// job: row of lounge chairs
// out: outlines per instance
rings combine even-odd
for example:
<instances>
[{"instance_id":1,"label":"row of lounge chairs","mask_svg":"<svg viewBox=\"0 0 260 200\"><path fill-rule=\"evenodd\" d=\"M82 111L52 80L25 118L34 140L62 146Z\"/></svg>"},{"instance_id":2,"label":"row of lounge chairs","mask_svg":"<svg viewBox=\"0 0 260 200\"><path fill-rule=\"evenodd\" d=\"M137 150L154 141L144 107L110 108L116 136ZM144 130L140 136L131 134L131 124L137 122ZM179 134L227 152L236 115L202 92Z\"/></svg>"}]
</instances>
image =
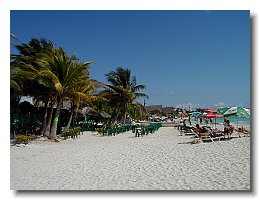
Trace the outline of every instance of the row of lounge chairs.
<instances>
[{"instance_id":1,"label":"row of lounge chairs","mask_svg":"<svg viewBox=\"0 0 260 200\"><path fill-rule=\"evenodd\" d=\"M204 142L211 142L223 140L225 139L225 135L223 131L216 129L212 129L211 127L207 126L203 126L202 129L206 130L202 132L201 133L197 131L196 132L196 127L190 126L181 126L177 128L180 130L180 135L184 135L182 134L189 136L194 136L192 137L196 140L200 140Z\"/></svg>"},{"instance_id":2,"label":"row of lounge chairs","mask_svg":"<svg viewBox=\"0 0 260 200\"><path fill-rule=\"evenodd\" d=\"M237 129L232 129L232 132L226 132L216 129L212 129L211 127L207 126L203 126L202 128L206 130L201 133L196 130L196 127L190 126L186 126L180 125L176 127L180 130L180 135L183 135L194 136L195 141L196 140L200 140L204 142L211 142L223 140L228 139L231 139L231 135L233 131L233 130L237 131L239 137L246 136L250 136L250 132L248 131L243 131L242 133L241 129L235 130ZM227 138L226 137L227 134Z\"/></svg>"}]
</instances>

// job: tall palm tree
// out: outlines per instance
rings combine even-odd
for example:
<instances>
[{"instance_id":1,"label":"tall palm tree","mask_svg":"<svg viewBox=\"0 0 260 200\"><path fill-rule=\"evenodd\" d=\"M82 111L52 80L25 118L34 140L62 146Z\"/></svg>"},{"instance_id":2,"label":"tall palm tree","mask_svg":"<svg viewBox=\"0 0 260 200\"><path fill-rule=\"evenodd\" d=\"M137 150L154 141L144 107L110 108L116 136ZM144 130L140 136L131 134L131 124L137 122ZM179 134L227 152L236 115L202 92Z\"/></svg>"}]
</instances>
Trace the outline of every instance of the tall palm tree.
<instances>
[{"instance_id":1,"label":"tall palm tree","mask_svg":"<svg viewBox=\"0 0 260 200\"><path fill-rule=\"evenodd\" d=\"M98 82L94 80L84 79L86 80L79 81L78 84L74 84L74 88L71 88L70 92L67 96L67 97L70 101L71 106L70 111L71 111L68 123L66 127L69 128L73 117L73 115L77 108L79 108L81 101L82 101L85 103L91 103L91 102L96 100L100 98L94 94L94 92L98 86Z\"/></svg>"},{"instance_id":2,"label":"tall palm tree","mask_svg":"<svg viewBox=\"0 0 260 200\"><path fill-rule=\"evenodd\" d=\"M108 84L104 92L102 92L103 96L110 100L110 107L111 105L114 109L114 110L112 114L112 118L114 122L119 118L125 121L130 107L129 106L143 108L141 104L136 101L136 99L141 97L144 98L148 98L148 95L145 94L138 91L145 89L146 87L147 86L141 84L137 85L137 81L135 76L131 76L131 70L129 69L125 69L121 67L120 67L115 70L117 71L112 71L104 75L107 77L107 81L111 84L110 85Z\"/></svg>"},{"instance_id":3,"label":"tall palm tree","mask_svg":"<svg viewBox=\"0 0 260 200\"><path fill-rule=\"evenodd\" d=\"M54 44L50 41L45 39L38 39L34 38L30 40L28 44L24 44L24 43L15 45L19 52L19 54L11 54L11 77L10 75L11 88L21 92L24 90L23 85L27 86L27 87L31 85L29 84L23 84L23 82L30 81L32 81L34 72L33 73L31 69L32 65L36 70L38 68L34 62L36 57L38 53L49 50L50 48L54 48ZM27 92L31 92L32 94L32 88L29 88ZM16 38L12 33L10 37Z\"/></svg>"},{"instance_id":4,"label":"tall palm tree","mask_svg":"<svg viewBox=\"0 0 260 200\"><path fill-rule=\"evenodd\" d=\"M40 130L40 135L45 134L48 125L47 121L48 101L53 99L49 97L51 97L53 92L52 90L52 86L45 83L49 83L38 77L37 72L42 67L38 65L35 61L39 54L44 52L49 51L55 47L53 43L49 40L45 39L39 39L33 38L27 44L23 43L17 44L15 46L20 53L16 55L11 55L12 62L11 63L11 90L15 89L22 95L29 95L34 97L37 101L42 100L45 104L45 111L44 116ZM52 108L50 112L52 113ZM48 116L51 117L51 115Z\"/></svg>"},{"instance_id":5,"label":"tall palm tree","mask_svg":"<svg viewBox=\"0 0 260 200\"><path fill-rule=\"evenodd\" d=\"M78 94L80 97L81 92L74 89L79 89L78 85L84 85L89 78L88 67L91 62L87 62L83 63L75 62L77 56L73 55L70 58L62 48L57 48L44 53L40 55L38 59L36 60L37 64L41 66L41 70L37 71L39 76L44 79L48 79L52 85L55 92L56 105L57 105L56 109L54 113L50 133L49 135L50 139L56 139L57 135L57 128L59 119L59 115L62 103L62 101L73 94L79 93Z\"/></svg>"},{"instance_id":6,"label":"tall palm tree","mask_svg":"<svg viewBox=\"0 0 260 200\"><path fill-rule=\"evenodd\" d=\"M41 98L45 103L46 111L44 115L44 120L42 124L41 132L53 139L57 138L56 137L59 113L61 108L62 101L65 99L70 99L73 104L73 109L77 107L80 100L87 100L91 99L90 94L90 88L94 86L94 81L89 81L89 65L91 62L80 63L73 54L70 58L62 48L56 48L50 40L38 39L33 39L27 44L15 45L21 54L16 55L11 55L13 69L13 77L12 82L13 88L20 90L16 81L22 78L26 78L26 81L22 81L24 87L22 89L23 94L27 93L34 97ZM48 116L47 114L47 106L49 103L50 111ZM56 103L56 108L54 111L53 109Z\"/></svg>"}]
</instances>

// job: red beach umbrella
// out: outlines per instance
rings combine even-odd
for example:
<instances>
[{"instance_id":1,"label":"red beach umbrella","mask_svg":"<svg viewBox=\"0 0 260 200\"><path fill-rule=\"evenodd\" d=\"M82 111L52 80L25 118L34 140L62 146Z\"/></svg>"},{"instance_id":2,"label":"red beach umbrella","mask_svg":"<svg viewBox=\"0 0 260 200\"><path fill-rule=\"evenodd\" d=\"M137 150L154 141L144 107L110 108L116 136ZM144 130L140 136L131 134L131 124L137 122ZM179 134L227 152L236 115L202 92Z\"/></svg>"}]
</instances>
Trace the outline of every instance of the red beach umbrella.
<instances>
[{"instance_id":1,"label":"red beach umbrella","mask_svg":"<svg viewBox=\"0 0 260 200\"><path fill-rule=\"evenodd\" d=\"M204 113L202 116L202 117L207 119L211 119L215 118L215 129L216 127L216 118L223 118L225 117L221 114L216 112L207 112L209 113Z\"/></svg>"},{"instance_id":2,"label":"red beach umbrella","mask_svg":"<svg viewBox=\"0 0 260 200\"><path fill-rule=\"evenodd\" d=\"M220 114L216 113L206 113L202 115L202 117L207 119L218 118L223 118L224 116Z\"/></svg>"}]
</instances>

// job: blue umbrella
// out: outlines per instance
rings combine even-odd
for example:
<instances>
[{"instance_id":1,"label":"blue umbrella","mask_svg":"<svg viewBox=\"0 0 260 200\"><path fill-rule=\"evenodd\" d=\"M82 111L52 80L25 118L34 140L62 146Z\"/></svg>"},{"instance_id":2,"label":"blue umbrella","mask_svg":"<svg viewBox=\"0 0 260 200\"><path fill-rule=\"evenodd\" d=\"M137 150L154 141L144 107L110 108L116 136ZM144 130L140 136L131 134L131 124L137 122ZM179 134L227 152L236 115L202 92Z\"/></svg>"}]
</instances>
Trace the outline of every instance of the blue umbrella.
<instances>
[{"instance_id":1,"label":"blue umbrella","mask_svg":"<svg viewBox=\"0 0 260 200\"><path fill-rule=\"evenodd\" d=\"M191 116L192 117L194 117L196 119L200 118L202 115L202 113L200 112L193 112Z\"/></svg>"}]
</instances>

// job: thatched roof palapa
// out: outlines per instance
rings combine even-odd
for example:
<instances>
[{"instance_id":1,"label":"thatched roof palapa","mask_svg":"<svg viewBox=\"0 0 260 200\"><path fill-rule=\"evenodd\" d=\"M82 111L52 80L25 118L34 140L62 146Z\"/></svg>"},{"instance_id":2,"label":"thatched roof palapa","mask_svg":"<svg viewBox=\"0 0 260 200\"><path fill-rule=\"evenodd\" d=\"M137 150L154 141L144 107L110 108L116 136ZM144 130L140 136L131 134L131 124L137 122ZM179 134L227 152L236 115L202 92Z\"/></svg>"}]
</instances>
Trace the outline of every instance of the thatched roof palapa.
<instances>
[{"instance_id":1,"label":"thatched roof palapa","mask_svg":"<svg viewBox=\"0 0 260 200\"><path fill-rule=\"evenodd\" d=\"M81 111L83 115L94 116L99 116L99 113L97 111L90 107L84 107Z\"/></svg>"},{"instance_id":2,"label":"thatched roof palapa","mask_svg":"<svg viewBox=\"0 0 260 200\"><path fill-rule=\"evenodd\" d=\"M112 117L107 113L103 111L100 113L100 115L101 117L107 119Z\"/></svg>"}]
</instances>

